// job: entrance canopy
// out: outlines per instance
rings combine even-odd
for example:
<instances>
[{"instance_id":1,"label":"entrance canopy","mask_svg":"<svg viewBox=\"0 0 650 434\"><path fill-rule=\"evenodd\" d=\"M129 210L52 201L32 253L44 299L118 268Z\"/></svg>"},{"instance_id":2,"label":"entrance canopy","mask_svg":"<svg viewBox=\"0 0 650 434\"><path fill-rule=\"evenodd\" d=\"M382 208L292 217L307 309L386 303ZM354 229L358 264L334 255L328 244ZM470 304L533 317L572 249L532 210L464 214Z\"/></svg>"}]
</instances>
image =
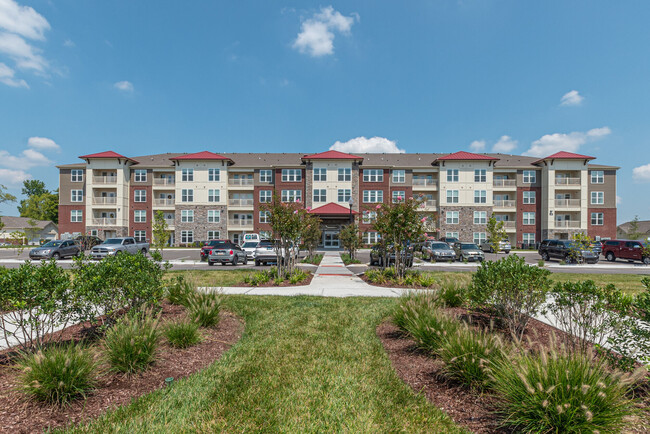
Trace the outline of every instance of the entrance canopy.
<instances>
[{"instance_id":1,"label":"entrance canopy","mask_svg":"<svg viewBox=\"0 0 650 434\"><path fill-rule=\"evenodd\" d=\"M330 216L334 217L339 216L350 216L350 209L335 203L329 203L322 206L311 210L310 213L319 215L320 216ZM356 211L352 210L352 214L355 215L360 214Z\"/></svg>"}]
</instances>

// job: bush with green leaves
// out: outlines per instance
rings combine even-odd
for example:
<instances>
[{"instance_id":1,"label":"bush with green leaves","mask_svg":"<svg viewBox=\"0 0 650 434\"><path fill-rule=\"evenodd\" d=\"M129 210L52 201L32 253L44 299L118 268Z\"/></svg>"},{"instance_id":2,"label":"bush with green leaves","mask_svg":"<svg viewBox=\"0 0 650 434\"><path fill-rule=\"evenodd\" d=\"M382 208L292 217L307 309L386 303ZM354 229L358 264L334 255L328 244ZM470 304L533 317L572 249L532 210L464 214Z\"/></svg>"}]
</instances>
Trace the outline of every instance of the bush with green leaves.
<instances>
[{"instance_id":1,"label":"bush with green leaves","mask_svg":"<svg viewBox=\"0 0 650 434\"><path fill-rule=\"evenodd\" d=\"M521 339L530 318L538 312L546 300L546 296L550 288L549 271L535 266L527 265L524 259L514 254L497 261L484 261L477 270L468 289L468 298L474 308L486 309L498 319L502 321L512 336L517 339Z\"/></svg>"},{"instance_id":2,"label":"bush with green leaves","mask_svg":"<svg viewBox=\"0 0 650 434\"><path fill-rule=\"evenodd\" d=\"M650 277L643 277L640 282L645 286L645 290L637 295L634 299L634 307L637 315L642 321L650 322Z\"/></svg>"},{"instance_id":3,"label":"bush with green leaves","mask_svg":"<svg viewBox=\"0 0 650 434\"><path fill-rule=\"evenodd\" d=\"M51 346L36 353L27 353L16 363L20 370L18 377L21 391L33 399L59 405L66 404L75 399L86 396L96 385L97 368L93 354L88 349L84 349L79 346L69 345Z\"/></svg>"},{"instance_id":4,"label":"bush with green leaves","mask_svg":"<svg viewBox=\"0 0 650 434\"><path fill-rule=\"evenodd\" d=\"M178 305L186 306L188 297L195 292L194 286L190 281L185 280L183 276L177 276L171 284L167 286L166 290L167 294L166 295L167 299L171 304Z\"/></svg>"},{"instance_id":5,"label":"bush with green leaves","mask_svg":"<svg viewBox=\"0 0 650 434\"><path fill-rule=\"evenodd\" d=\"M444 369L447 376L456 380L467 386L481 390L489 388L491 380L490 376L495 366L506 358L506 350L502 341L498 334L492 333L488 330L471 328L465 322L453 333L448 334L438 351L439 356L445 364Z\"/></svg>"},{"instance_id":6,"label":"bush with green leaves","mask_svg":"<svg viewBox=\"0 0 650 434\"><path fill-rule=\"evenodd\" d=\"M466 299L466 287L461 284L451 282L441 284L440 293L440 297L446 307L460 307L465 303Z\"/></svg>"},{"instance_id":7,"label":"bush with green leaves","mask_svg":"<svg viewBox=\"0 0 650 434\"><path fill-rule=\"evenodd\" d=\"M199 323L188 321L176 321L168 323L164 330L164 334L169 344L174 347L179 348L186 348L195 345L201 341L201 337L199 331Z\"/></svg>"},{"instance_id":8,"label":"bush with green leaves","mask_svg":"<svg viewBox=\"0 0 650 434\"><path fill-rule=\"evenodd\" d=\"M144 370L155 361L158 353L160 338L160 331L158 327L158 319L146 314L139 314L135 315L128 315L119 320L116 324L107 331L103 343L103 354L112 371L130 374Z\"/></svg>"},{"instance_id":9,"label":"bush with green leaves","mask_svg":"<svg viewBox=\"0 0 650 434\"><path fill-rule=\"evenodd\" d=\"M209 327L216 326L219 322L220 317L221 297L219 293L215 292L195 292L188 300L188 305L187 305L189 317L192 321L203 327Z\"/></svg>"},{"instance_id":10,"label":"bush with green leaves","mask_svg":"<svg viewBox=\"0 0 650 434\"><path fill-rule=\"evenodd\" d=\"M643 373L642 369L633 374L626 374L610 371L603 358L594 358L593 354L550 350L543 348L534 353L526 352L513 359L508 359L496 364L491 374L493 389L500 398L498 402L504 425L513 429L517 432L555 433L616 432L625 427L624 418L634 412L633 403L626 396L633 385Z\"/></svg>"}]
</instances>

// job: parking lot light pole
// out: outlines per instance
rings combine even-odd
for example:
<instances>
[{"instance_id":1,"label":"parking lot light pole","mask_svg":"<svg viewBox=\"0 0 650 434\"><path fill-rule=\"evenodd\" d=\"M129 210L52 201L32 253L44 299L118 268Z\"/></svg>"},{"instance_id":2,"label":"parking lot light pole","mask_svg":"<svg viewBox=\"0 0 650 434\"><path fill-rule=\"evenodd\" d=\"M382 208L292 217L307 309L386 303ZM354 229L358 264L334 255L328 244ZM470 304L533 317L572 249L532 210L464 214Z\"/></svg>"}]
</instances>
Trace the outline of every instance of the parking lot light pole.
<instances>
[{"instance_id":1,"label":"parking lot light pole","mask_svg":"<svg viewBox=\"0 0 650 434\"><path fill-rule=\"evenodd\" d=\"M354 223L353 222L353 218L352 209L354 202L352 197L350 197L348 201L350 212L350 224Z\"/></svg>"}]
</instances>

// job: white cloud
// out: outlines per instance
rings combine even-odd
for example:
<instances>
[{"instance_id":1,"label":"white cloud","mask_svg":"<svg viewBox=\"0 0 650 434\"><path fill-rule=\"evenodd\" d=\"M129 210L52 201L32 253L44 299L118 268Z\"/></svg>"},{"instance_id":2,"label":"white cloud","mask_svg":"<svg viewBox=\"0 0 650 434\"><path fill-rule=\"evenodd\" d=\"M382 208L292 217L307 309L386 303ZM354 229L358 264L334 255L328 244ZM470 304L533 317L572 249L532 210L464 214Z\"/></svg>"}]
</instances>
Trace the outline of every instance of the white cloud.
<instances>
[{"instance_id":1,"label":"white cloud","mask_svg":"<svg viewBox=\"0 0 650 434\"><path fill-rule=\"evenodd\" d=\"M571 90L562 96L560 104L562 106L576 106L581 104L584 99L584 97L580 95L577 90Z\"/></svg>"},{"instance_id":2,"label":"white cloud","mask_svg":"<svg viewBox=\"0 0 650 434\"><path fill-rule=\"evenodd\" d=\"M114 87L117 89L124 92L132 92L134 91L134 87L132 83L128 81L115 82Z\"/></svg>"},{"instance_id":3,"label":"white cloud","mask_svg":"<svg viewBox=\"0 0 650 434\"><path fill-rule=\"evenodd\" d=\"M70 39L66 39L63 44L64 48L65 47L71 48L76 46L76 44Z\"/></svg>"},{"instance_id":4,"label":"white cloud","mask_svg":"<svg viewBox=\"0 0 650 434\"><path fill-rule=\"evenodd\" d=\"M518 145L518 141L513 139L507 135L503 135L494 145L492 149L493 152L504 153L509 153L515 149Z\"/></svg>"},{"instance_id":5,"label":"white cloud","mask_svg":"<svg viewBox=\"0 0 650 434\"><path fill-rule=\"evenodd\" d=\"M48 138L42 137L30 137L28 140L28 147L36 149L45 151L49 150L56 151L60 151L60 146L53 140Z\"/></svg>"},{"instance_id":6,"label":"white cloud","mask_svg":"<svg viewBox=\"0 0 650 434\"><path fill-rule=\"evenodd\" d=\"M40 54L41 50L31 45L18 35L9 33L0 33L0 52L5 54L15 61L18 68L35 70L42 73L48 68L49 64L45 58Z\"/></svg>"},{"instance_id":7,"label":"white cloud","mask_svg":"<svg viewBox=\"0 0 650 434\"><path fill-rule=\"evenodd\" d=\"M622 203L622 199L620 195L619 197L617 194L616 199L616 205L620 205Z\"/></svg>"},{"instance_id":8,"label":"white cloud","mask_svg":"<svg viewBox=\"0 0 650 434\"><path fill-rule=\"evenodd\" d=\"M44 32L50 29L50 25L46 19L32 8L28 6L20 6L13 0L0 0L0 28L12 33L16 34L29 39L40 40L45 40Z\"/></svg>"},{"instance_id":9,"label":"white cloud","mask_svg":"<svg viewBox=\"0 0 650 434\"><path fill-rule=\"evenodd\" d=\"M345 142L336 141L329 149L348 153L405 153L405 150L397 147L396 142L382 137L375 137L367 138L363 136L351 139Z\"/></svg>"},{"instance_id":10,"label":"white cloud","mask_svg":"<svg viewBox=\"0 0 650 434\"><path fill-rule=\"evenodd\" d=\"M8 185L18 185L22 184L25 180L32 179L32 175L22 170L0 169L0 183Z\"/></svg>"},{"instance_id":11,"label":"white cloud","mask_svg":"<svg viewBox=\"0 0 650 434\"><path fill-rule=\"evenodd\" d=\"M650 182L650 164L646 164L635 168L633 170L633 179L637 182L643 183Z\"/></svg>"},{"instance_id":12,"label":"white cloud","mask_svg":"<svg viewBox=\"0 0 650 434\"><path fill-rule=\"evenodd\" d=\"M314 57L318 57L326 55L330 55L334 53L334 47L333 43L335 36L333 31L337 31L345 35L349 35L351 28L355 21L359 19L359 15L355 15L348 17L344 16L339 12L334 10L332 6L322 7L320 11L302 23L300 32L297 36L294 42L293 47L303 54L308 54Z\"/></svg>"},{"instance_id":13,"label":"white cloud","mask_svg":"<svg viewBox=\"0 0 650 434\"><path fill-rule=\"evenodd\" d=\"M577 152L583 144L602 138L610 134L611 130L607 127L601 127L592 129L586 132L557 133L545 135L532 143L531 148L523 154L526 155L540 157L544 157L560 151Z\"/></svg>"},{"instance_id":14,"label":"white cloud","mask_svg":"<svg viewBox=\"0 0 650 434\"><path fill-rule=\"evenodd\" d=\"M476 152L480 152L484 151L486 147L486 143L485 140L476 140L471 143L469 147L471 151Z\"/></svg>"},{"instance_id":15,"label":"white cloud","mask_svg":"<svg viewBox=\"0 0 650 434\"><path fill-rule=\"evenodd\" d=\"M8 67L5 63L0 62L0 83L13 87L20 87L29 88L29 87L25 80L21 79L14 79L15 72L12 68Z\"/></svg>"},{"instance_id":16,"label":"white cloud","mask_svg":"<svg viewBox=\"0 0 650 434\"><path fill-rule=\"evenodd\" d=\"M0 150L0 166L11 168L29 169L33 167L42 166L47 166L52 164L52 162L40 152L33 149L24 149L18 156L12 155L7 151L3 150Z\"/></svg>"}]
</instances>

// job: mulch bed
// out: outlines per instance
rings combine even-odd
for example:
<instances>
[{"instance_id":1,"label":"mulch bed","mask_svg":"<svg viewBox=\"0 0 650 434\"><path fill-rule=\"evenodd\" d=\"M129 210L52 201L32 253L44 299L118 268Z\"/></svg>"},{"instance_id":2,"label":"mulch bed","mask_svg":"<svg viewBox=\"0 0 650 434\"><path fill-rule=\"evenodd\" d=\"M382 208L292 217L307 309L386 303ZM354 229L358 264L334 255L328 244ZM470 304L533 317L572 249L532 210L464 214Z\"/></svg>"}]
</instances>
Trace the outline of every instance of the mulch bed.
<instances>
[{"instance_id":1,"label":"mulch bed","mask_svg":"<svg viewBox=\"0 0 650 434\"><path fill-rule=\"evenodd\" d=\"M229 312L222 312L218 327L200 330L204 341L188 349L178 349L171 347L163 340L160 347L159 358L150 368L143 372L129 377L122 374L107 373L100 376L98 388L85 399L78 400L67 406L62 408L32 401L16 390L16 372L8 362L9 355L7 351L0 353L5 362L0 368L0 432L23 433L41 432L45 430L81 423L97 417L110 409L127 404L134 398L164 387L164 379L171 376L176 381L203 369L221 357L241 336L244 328L242 319ZM185 308L165 303L163 307L161 322L178 319L185 316ZM84 338L84 326L76 325L65 330L64 340L79 340Z\"/></svg>"},{"instance_id":2,"label":"mulch bed","mask_svg":"<svg viewBox=\"0 0 650 434\"><path fill-rule=\"evenodd\" d=\"M293 284L288 280L284 280L281 284L277 285L272 280L263 284L253 285L249 283L243 283L239 286L246 287L287 287L298 286L309 285L314 276L313 273L307 272L306 271L307 277L301 281L297 283Z\"/></svg>"},{"instance_id":3,"label":"mulch bed","mask_svg":"<svg viewBox=\"0 0 650 434\"><path fill-rule=\"evenodd\" d=\"M417 393L423 393L430 402L448 414L457 425L476 433L508 433L513 431L500 427L496 406L497 398L488 392L482 393L474 391L459 383L445 378L443 371L443 363L417 347L416 343L389 320L380 324L376 331L399 377ZM563 332L558 329L533 319L529 324L523 340L524 347L530 348L539 344L550 345L555 334L556 341L562 338ZM634 421L625 432L634 433L650 433L650 386L646 383L638 393L642 402L640 406L644 414ZM488 326L489 322L487 315L472 313L471 320L473 324ZM444 311L460 318L469 319L469 312L462 308L448 308Z\"/></svg>"}]
</instances>

